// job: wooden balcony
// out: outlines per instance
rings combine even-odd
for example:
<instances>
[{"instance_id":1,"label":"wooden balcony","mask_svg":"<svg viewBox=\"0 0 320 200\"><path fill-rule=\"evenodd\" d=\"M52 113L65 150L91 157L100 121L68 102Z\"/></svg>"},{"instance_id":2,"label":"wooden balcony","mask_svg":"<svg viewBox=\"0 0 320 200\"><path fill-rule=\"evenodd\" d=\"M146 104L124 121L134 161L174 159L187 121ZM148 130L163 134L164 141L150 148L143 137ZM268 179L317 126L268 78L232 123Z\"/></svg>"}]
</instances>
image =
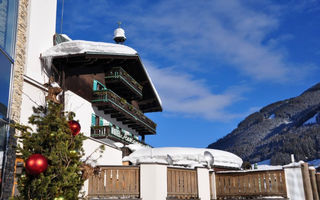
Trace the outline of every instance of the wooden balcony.
<instances>
[{"instance_id":1,"label":"wooden balcony","mask_svg":"<svg viewBox=\"0 0 320 200\"><path fill-rule=\"evenodd\" d=\"M121 142L126 144L130 144L139 143L146 146L150 146L149 145L135 138L131 135L131 136L126 135L125 133L120 130L116 130L119 132L117 133L112 133L115 131L113 131L111 126L91 126L91 137L95 138L96 139L110 138L110 139Z\"/></svg>"},{"instance_id":2,"label":"wooden balcony","mask_svg":"<svg viewBox=\"0 0 320 200\"><path fill-rule=\"evenodd\" d=\"M124 124L127 124L131 128L137 131L141 135L156 134L156 124L151 120L144 115L141 111L130 104L124 99L119 96L109 89L102 89L104 90L93 91L93 97L92 104L98 108L99 110L103 110L105 114L111 114L111 117L116 119Z\"/></svg>"},{"instance_id":3,"label":"wooden balcony","mask_svg":"<svg viewBox=\"0 0 320 200\"><path fill-rule=\"evenodd\" d=\"M114 67L109 71L107 72L105 77L106 85L110 89L126 99L141 99L142 97L142 91L143 87L124 70L123 68L119 67Z\"/></svg>"}]
</instances>

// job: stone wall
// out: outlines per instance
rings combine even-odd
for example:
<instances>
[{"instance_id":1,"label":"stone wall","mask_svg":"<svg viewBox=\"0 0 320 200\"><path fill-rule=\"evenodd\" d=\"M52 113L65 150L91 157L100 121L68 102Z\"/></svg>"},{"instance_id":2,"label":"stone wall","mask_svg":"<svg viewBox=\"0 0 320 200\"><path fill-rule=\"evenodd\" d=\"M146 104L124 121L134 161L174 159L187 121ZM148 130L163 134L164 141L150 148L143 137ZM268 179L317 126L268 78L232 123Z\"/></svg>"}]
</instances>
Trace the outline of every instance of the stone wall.
<instances>
[{"instance_id":1,"label":"stone wall","mask_svg":"<svg viewBox=\"0 0 320 200\"><path fill-rule=\"evenodd\" d=\"M28 21L28 10L29 0L20 0L19 3L18 17L17 26L17 31L15 52L16 52L14 65L13 69L12 86L12 92L11 116L11 120L15 122L20 122L20 113L22 100L23 80L24 82L23 76L26 57L26 46ZM8 199L12 194L13 183L14 175L14 168L16 156L15 152L16 146L16 141L14 137L15 133L15 130L10 130L10 134L8 143L7 158L3 179L3 190L2 199Z\"/></svg>"},{"instance_id":2,"label":"stone wall","mask_svg":"<svg viewBox=\"0 0 320 200\"><path fill-rule=\"evenodd\" d=\"M20 0L19 5L19 9L17 29L16 46L16 51L14 67L13 82L12 98L11 113L11 119L16 122L19 122L20 118L20 114L22 99L23 79L24 69L26 58L26 48L27 32L27 28L28 10L28 6L29 0Z\"/></svg>"}]
</instances>

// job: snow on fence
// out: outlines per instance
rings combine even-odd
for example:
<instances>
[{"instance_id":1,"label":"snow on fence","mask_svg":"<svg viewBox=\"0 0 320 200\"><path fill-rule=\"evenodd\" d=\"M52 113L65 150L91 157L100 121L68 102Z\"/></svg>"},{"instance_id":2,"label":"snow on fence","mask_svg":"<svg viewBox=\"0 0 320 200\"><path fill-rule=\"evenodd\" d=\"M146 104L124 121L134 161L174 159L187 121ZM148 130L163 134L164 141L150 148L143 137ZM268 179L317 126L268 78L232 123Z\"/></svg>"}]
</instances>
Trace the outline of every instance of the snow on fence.
<instances>
[{"instance_id":1,"label":"snow on fence","mask_svg":"<svg viewBox=\"0 0 320 200\"><path fill-rule=\"evenodd\" d=\"M167 196L170 200L170 198L181 199L189 199L198 198L198 189L197 172L196 170L188 169L172 168L168 168L167 171Z\"/></svg>"},{"instance_id":2,"label":"snow on fence","mask_svg":"<svg viewBox=\"0 0 320 200\"><path fill-rule=\"evenodd\" d=\"M117 197L138 198L140 195L140 172L139 167L124 167L120 166L108 167L101 167L100 165L99 172L89 178L89 187L88 196L95 197Z\"/></svg>"},{"instance_id":3,"label":"snow on fence","mask_svg":"<svg viewBox=\"0 0 320 200\"><path fill-rule=\"evenodd\" d=\"M234 171L230 172L218 172L215 174L217 198L221 199L233 197L247 197L270 196L278 196L287 197L286 185L285 176L284 170L271 170L269 171L242 171L238 172Z\"/></svg>"}]
</instances>

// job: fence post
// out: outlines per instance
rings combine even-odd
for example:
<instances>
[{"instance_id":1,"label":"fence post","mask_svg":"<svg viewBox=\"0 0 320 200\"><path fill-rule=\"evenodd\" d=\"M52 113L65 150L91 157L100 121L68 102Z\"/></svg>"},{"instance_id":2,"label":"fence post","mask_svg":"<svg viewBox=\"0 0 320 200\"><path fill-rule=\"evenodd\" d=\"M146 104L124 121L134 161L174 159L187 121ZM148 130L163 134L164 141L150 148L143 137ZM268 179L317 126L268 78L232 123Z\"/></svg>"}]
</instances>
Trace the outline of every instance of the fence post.
<instances>
[{"instance_id":1,"label":"fence post","mask_svg":"<svg viewBox=\"0 0 320 200\"><path fill-rule=\"evenodd\" d=\"M141 164L140 167L140 196L142 200L166 200L167 194L167 165L151 164Z\"/></svg>"},{"instance_id":2,"label":"fence post","mask_svg":"<svg viewBox=\"0 0 320 200\"><path fill-rule=\"evenodd\" d=\"M313 196L311 183L310 178L308 163L302 163L301 166L303 180L303 184L305 193L305 199L308 200L313 200Z\"/></svg>"},{"instance_id":3,"label":"fence post","mask_svg":"<svg viewBox=\"0 0 320 200\"><path fill-rule=\"evenodd\" d=\"M318 193L320 199L320 173L316 173L316 178Z\"/></svg>"},{"instance_id":4,"label":"fence post","mask_svg":"<svg viewBox=\"0 0 320 200\"><path fill-rule=\"evenodd\" d=\"M312 187L313 196L314 200L319 200L319 195L317 187L316 177L315 173L316 174L315 168L313 167L309 167L310 178Z\"/></svg>"},{"instance_id":5,"label":"fence post","mask_svg":"<svg viewBox=\"0 0 320 200\"><path fill-rule=\"evenodd\" d=\"M213 171L209 173L211 173L210 180L211 185L210 183L211 188L210 189L211 193L210 196L211 194L211 199L217 199L216 185L215 172Z\"/></svg>"},{"instance_id":6,"label":"fence post","mask_svg":"<svg viewBox=\"0 0 320 200\"><path fill-rule=\"evenodd\" d=\"M79 195L80 197L81 192L86 198L88 196L89 192L89 179L85 180L80 192Z\"/></svg>"},{"instance_id":7,"label":"fence post","mask_svg":"<svg viewBox=\"0 0 320 200\"><path fill-rule=\"evenodd\" d=\"M210 200L210 189L209 174L209 170L206 168L197 168L198 187L198 191L199 197L201 200Z\"/></svg>"},{"instance_id":8,"label":"fence post","mask_svg":"<svg viewBox=\"0 0 320 200\"><path fill-rule=\"evenodd\" d=\"M287 197L291 200L304 200L306 199L305 196L303 180L302 172L300 163L295 163L297 164L291 164L283 167L285 172L286 185L287 189Z\"/></svg>"}]
</instances>

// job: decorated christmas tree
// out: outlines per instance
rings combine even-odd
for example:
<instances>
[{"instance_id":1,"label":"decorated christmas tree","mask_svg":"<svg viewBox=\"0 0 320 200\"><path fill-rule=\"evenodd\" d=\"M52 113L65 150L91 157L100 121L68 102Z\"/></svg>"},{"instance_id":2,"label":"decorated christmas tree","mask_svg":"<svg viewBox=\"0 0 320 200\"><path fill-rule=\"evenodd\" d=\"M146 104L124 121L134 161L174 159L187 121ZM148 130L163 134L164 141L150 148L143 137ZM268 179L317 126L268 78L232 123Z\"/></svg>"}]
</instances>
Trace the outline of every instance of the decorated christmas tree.
<instances>
[{"instance_id":1,"label":"decorated christmas tree","mask_svg":"<svg viewBox=\"0 0 320 200\"><path fill-rule=\"evenodd\" d=\"M18 124L14 126L21 132L18 138L20 142L18 149L18 154L25 160L25 167L22 173L18 178L18 189L20 194L16 199L34 199L32 200L48 199L63 200L61 199L71 200L78 199L79 193L84 181L82 177L82 172L83 164L80 159L83 155L83 151L82 144L85 137L80 133L80 127L79 123L73 120L75 113L63 113L63 105L52 101L48 101L47 105L34 108L34 114L28 119L33 128Z\"/></svg>"}]
</instances>

